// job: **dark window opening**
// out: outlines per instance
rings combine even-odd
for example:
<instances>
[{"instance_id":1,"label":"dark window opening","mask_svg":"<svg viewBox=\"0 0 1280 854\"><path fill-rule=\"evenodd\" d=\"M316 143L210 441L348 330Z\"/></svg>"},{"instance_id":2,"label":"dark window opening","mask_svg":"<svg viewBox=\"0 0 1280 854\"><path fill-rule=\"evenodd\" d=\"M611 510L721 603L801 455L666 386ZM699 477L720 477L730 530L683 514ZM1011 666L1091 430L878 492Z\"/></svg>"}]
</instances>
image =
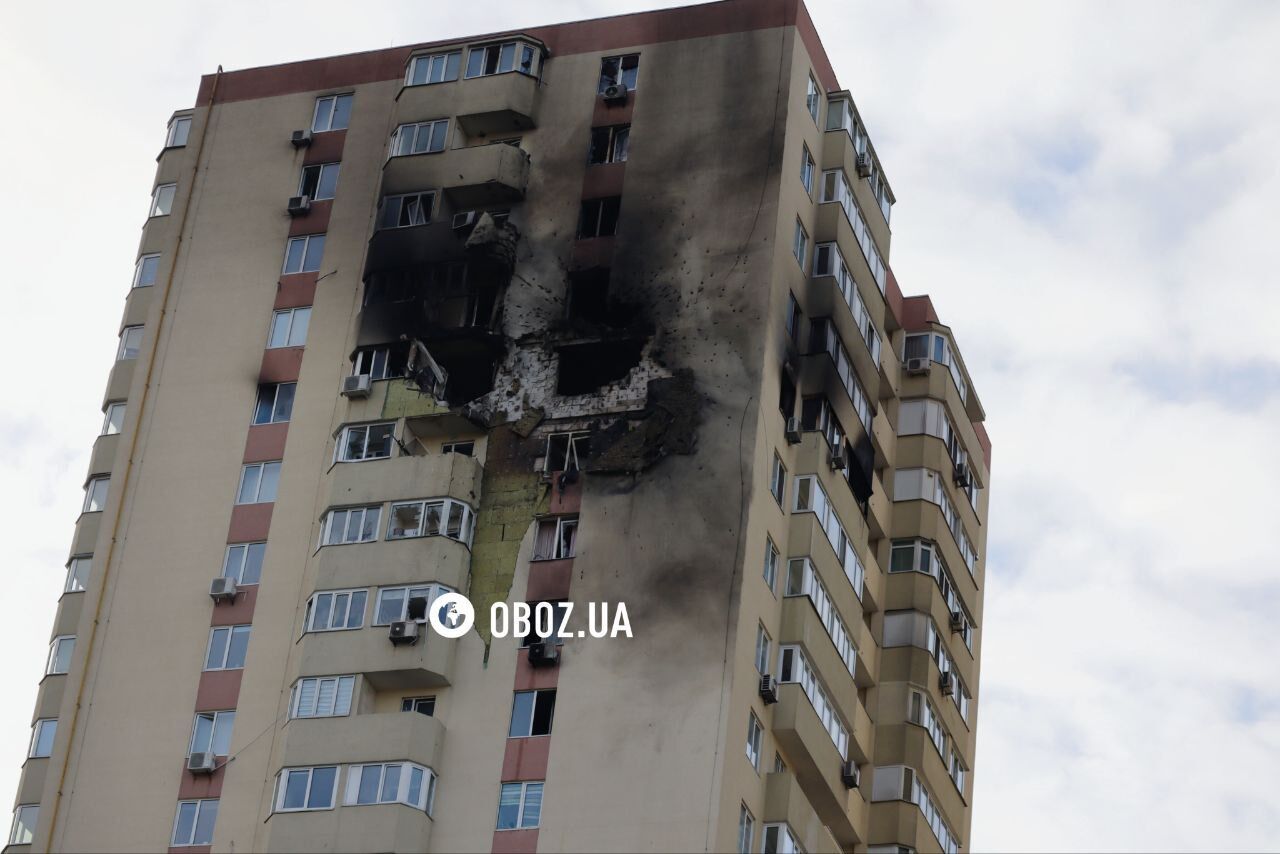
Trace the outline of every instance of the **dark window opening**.
<instances>
[{"instance_id":1,"label":"dark window opening","mask_svg":"<svg viewBox=\"0 0 1280 854\"><path fill-rule=\"evenodd\" d=\"M793 292L789 296L786 319L786 331L789 338L798 345L799 327L802 315L799 305Z\"/></svg>"},{"instance_id":2,"label":"dark window opening","mask_svg":"<svg viewBox=\"0 0 1280 854\"><path fill-rule=\"evenodd\" d=\"M608 269L594 269L570 274L567 304L567 314L572 319L580 319L600 323L606 322L608 318L608 298L610 273Z\"/></svg>"},{"instance_id":3,"label":"dark window opening","mask_svg":"<svg viewBox=\"0 0 1280 854\"><path fill-rule=\"evenodd\" d=\"M374 380L378 380L404 376L407 362L408 348L407 343L397 342L398 343L359 348L352 357L353 367L352 374L367 374Z\"/></svg>"},{"instance_id":4,"label":"dark window opening","mask_svg":"<svg viewBox=\"0 0 1280 854\"><path fill-rule=\"evenodd\" d=\"M403 698L401 712L415 712L429 716L433 716L435 705L435 696L429 697Z\"/></svg>"},{"instance_id":5,"label":"dark window opening","mask_svg":"<svg viewBox=\"0 0 1280 854\"><path fill-rule=\"evenodd\" d=\"M855 499L864 515L868 512L868 503L873 491L874 450L870 437L864 434L857 444L852 447L851 463L846 469L846 477Z\"/></svg>"},{"instance_id":6,"label":"dark window opening","mask_svg":"<svg viewBox=\"0 0 1280 854\"><path fill-rule=\"evenodd\" d=\"M582 201L578 233L579 238L589 238L615 235L619 217L621 197L616 196Z\"/></svg>"},{"instance_id":7,"label":"dark window opening","mask_svg":"<svg viewBox=\"0 0 1280 854\"><path fill-rule=\"evenodd\" d=\"M625 162L628 156L630 125L622 125L593 128L591 132L591 141L589 151L588 163L592 165Z\"/></svg>"},{"instance_id":8,"label":"dark window opening","mask_svg":"<svg viewBox=\"0 0 1280 854\"><path fill-rule=\"evenodd\" d=\"M639 54L608 57L602 59L601 70L598 92L602 95L608 87L620 83L625 84L628 90L635 90L638 72Z\"/></svg>"},{"instance_id":9,"label":"dark window opening","mask_svg":"<svg viewBox=\"0 0 1280 854\"><path fill-rule=\"evenodd\" d=\"M779 403L780 410L785 418L789 419L794 416L797 390L794 382L784 366L781 372L781 383Z\"/></svg>"},{"instance_id":10,"label":"dark window opening","mask_svg":"<svg viewBox=\"0 0 1280 854\"><path fill-rule=\"evenodd\" d=\"M639 365L644 344L644 340L622 340L618 341L602 341L564 346L558 349L559 363L557 393L561 395L574 395L588 393L610 383L623 379L634 368Z\"/></svg>"}]
</instances>

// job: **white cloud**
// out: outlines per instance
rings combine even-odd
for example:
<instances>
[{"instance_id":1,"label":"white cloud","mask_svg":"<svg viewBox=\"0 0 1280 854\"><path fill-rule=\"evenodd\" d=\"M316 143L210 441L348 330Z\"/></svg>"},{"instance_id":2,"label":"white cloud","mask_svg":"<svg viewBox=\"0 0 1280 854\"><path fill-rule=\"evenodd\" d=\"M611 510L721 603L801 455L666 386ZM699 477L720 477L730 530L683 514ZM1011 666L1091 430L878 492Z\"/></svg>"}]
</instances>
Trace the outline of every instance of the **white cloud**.
<instances>
[{"instance_id":1,"label":"white cloud","mask_svg":"<svg viewBox=\"0 0 1280 854\"><path fill-rule=\"evenodd\" d=\"M1280 691L1269 656L1271 614L1280 603L1273 544L1280 393L1275 199L1280 197L1280 95L1273 53L1280 40L1280 6L1251 3L858 3L813 0L811 10L840 78L858 100L897 196L893 264L907 293L928 292L956 334L989 415L995 455L973 841L978 850L1267 848L1280 836L1279 810L1267 784L1280 760ZM199 74L491 29L616 13L602 0L540 4L375 4L353 19L349 5L327 0L306 9L236 1L210 14L182 4L138 3L125 26L117 4L6 7L0 49L15 85L6 93L5 196L0 222L10 363L37 378L3 405L0 433L11 452L0 458L0 517L16 535L3 550L11 616L0 628L8 702L0 706L0 792L13 791L26 734L106 374L163 127L171 110L191 104ZM1266 377L1253 388L1211 387L1218 376Z\"/></svg>"}]
</instances>

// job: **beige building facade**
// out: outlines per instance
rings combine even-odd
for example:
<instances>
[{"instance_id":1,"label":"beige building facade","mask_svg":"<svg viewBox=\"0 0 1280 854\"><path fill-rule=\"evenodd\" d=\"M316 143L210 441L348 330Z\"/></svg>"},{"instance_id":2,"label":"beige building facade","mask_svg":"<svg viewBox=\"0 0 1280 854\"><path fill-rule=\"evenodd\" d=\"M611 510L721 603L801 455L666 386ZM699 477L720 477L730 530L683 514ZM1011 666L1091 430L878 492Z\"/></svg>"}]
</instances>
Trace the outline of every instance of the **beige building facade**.
<instances>
[{"instance_id":1,"label":"beige building facade","mask_svg":"<svg viewBox=\"0 0 1280 854\"><path fill-rule=\"evenodd\" d=\"M975 746L990 455L983 410L952 334L925 297L903 297L888 262L893 191L850 92L839 84L800 0L729 1L205 76L193 108L174 114L161 154L87 478L6 851L954 851L968 849ZM476 609L474 629L450 640L427 624L436 600L461 592ZM566 633L489 621L523 602L566 620ZM595 637L624 610L630 635Z\"/></svg>"}]
</instances>

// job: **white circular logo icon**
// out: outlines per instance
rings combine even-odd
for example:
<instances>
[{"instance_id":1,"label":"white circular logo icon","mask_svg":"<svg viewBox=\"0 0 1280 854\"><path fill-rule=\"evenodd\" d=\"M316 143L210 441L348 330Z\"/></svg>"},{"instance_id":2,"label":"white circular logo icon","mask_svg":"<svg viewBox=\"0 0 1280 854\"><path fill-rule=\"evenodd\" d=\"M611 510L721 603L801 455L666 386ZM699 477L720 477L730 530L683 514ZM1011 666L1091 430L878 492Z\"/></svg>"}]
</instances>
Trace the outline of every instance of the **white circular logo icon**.
<instances>
[{"instance_id":1,"label":"white circular logo icon","mask_svg":"<svg viewBox=\"0 0 1280 854\"><path fill-rule=\"evenodd\" d=\"M451 592L440 595L433 601L429 615L429 621L434 630L444 638L457 638L467 633L471 628L475 620L474 608L467 598L460 593Z\"/></svg>"}]
</instances>

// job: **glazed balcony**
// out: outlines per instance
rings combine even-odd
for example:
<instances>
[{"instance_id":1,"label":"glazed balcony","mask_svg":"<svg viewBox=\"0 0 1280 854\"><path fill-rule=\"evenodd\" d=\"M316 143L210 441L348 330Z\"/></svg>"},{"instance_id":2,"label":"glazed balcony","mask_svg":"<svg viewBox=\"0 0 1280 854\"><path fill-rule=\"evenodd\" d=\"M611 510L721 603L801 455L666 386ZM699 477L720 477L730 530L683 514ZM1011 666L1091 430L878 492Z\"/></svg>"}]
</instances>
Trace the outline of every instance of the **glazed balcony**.
<instances>
[{"instance_id":1,"label":"glazed balcony","mask_svg":"<svg viewBox=\"0 0 1280 854\"><path fill-rule=\"evenodd\" d=\"M528 182L530 161L528 153L513 145L497 144L453 149L437 152L390 157L383 169L382 196L388 196L441 187L457 211L519 201L524 197Z\"/></svg>"}]
</instances>

